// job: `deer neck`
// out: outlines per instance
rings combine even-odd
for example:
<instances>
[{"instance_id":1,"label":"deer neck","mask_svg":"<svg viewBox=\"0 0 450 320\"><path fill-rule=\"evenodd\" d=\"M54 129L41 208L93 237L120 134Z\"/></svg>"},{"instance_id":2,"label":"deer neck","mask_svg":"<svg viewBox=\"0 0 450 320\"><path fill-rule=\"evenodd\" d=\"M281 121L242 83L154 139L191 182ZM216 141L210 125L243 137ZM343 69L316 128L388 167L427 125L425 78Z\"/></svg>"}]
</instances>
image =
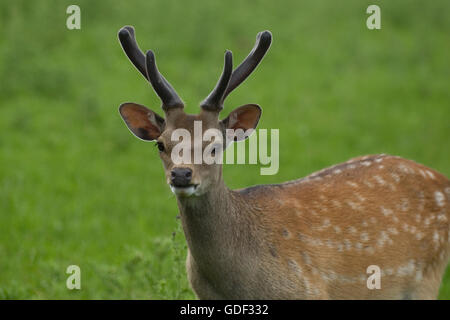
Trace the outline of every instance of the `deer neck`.
<instances>
[{"instance_id":1,"label":"deer neck","mask_svg":"<svg viewBox=\"0 0 450 320\"><path fill-rule=\"evenodd\" d=\"M211 265L212 261L220 263L225 263L232 260L231 258L252 247L254 241L252 235L253 226L252 211L251 207L244 201L238 193L227 188L224 182L221 181L206 193L198 197L178 198L178 204L180 211L181 219L185 235L190 252L198 265Z\"/></svg>"}]
</instances>

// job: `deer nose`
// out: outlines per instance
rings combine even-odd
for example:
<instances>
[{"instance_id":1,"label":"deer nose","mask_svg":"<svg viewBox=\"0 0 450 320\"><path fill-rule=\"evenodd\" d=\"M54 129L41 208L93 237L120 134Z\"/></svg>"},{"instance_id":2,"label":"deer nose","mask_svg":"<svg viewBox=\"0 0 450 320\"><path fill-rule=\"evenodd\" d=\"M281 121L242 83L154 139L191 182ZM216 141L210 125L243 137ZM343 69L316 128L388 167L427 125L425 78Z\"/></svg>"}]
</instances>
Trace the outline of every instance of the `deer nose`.
<instances>
[{"instance_id":1,"label":"deer nose","mask_svg":"<svg viewBox=\"0 0 450 320\"><path fill-rule=\"evenodd\" d=\"M189 186L191 181L192 175L192 170L188 168L174 168L171 172L171 182L173 186L178 187L185 187Z\"/></svg>"}]
</instances>

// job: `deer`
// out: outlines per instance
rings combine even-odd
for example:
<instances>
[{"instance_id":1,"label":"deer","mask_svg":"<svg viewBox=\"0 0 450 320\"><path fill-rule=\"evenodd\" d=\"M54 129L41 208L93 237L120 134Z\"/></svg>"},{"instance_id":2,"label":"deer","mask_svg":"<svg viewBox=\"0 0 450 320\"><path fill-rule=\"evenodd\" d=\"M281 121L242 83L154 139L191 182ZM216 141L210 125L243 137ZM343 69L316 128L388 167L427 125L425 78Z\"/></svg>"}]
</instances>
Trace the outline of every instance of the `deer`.
<instances>
[{"instance_id":1,"label":"deer","mask_svg":"<svg viewBox=\"0 0 450 320\"><path fill-rule=\"evenodd\" d=\"M199 114L184 113L184 103L174 89L157 69L154 51L142 52L136 41L135 32L133 26L124 26L118 33L119 41L126 55L135 67L151 85L161 101L164 118L143 105L128 102L120 105L119 112L129 130L140 140L156 142L165 172L166 181L176 198L182 227L187 243L186 271L189 283L198 299L436 299L450 255L450 180L444 175L414 161L385 154L376 154L357 157L298 179L277 184L261 185L235 190L229 189L224 183L221 164L178 164L173 162L170 155L175 144L170 137L173 131L182 128L192 133L195 121L201 121L203 130L216 129L224 135L227 129L255 130L263 110L256 104L245 104L231 111L227 117L219 119L226 97L252 73L266 54L272 42L272 35L269 30L258 33L255 45L248 56L233 70L231 51L226 50L223 70L213 90L200 104ZM370 266L378 267L380 284L377 288L369 287Z\"/></svg>"}]
</instances>

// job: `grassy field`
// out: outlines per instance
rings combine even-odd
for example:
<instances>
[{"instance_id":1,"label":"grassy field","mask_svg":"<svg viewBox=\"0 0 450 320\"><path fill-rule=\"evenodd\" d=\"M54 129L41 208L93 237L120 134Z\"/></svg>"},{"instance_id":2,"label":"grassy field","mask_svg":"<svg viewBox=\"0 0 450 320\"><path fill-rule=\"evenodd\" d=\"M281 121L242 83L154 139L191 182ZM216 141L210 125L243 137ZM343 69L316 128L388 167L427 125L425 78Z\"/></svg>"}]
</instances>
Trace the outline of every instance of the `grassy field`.
<instances>
[{"instance_id":1,"label":"grassy field","mask_svg":"<svg viewBox=\"0 0 450 320\"><path fill-rule=\"evenodd\" d=\"M123 25L134 24L141 48L155 50L160 68L186 102L188 112L197 112L199 103L213 87L222 68L224 49L232 49L236 62L244 58L253 45L256 33L267 28L274 34L274 43L264 62L251 78L227 99L225 109L229 111L239 105L252 102L262 105L263 113L259 128L280 128L280 170L276 176L260 176L258 165L226 165L223 176L230 187L239 188L254 184L274 183L301 177L327 166L364 154L387 153L413 159L450 176L450 112L449 57L450 3L446 1L271 1L207 1L191 3L184 1L76 1L81 8L81 30L68 31L66 27L66 9L73 1L18 1L0 1L0 299L93 299L132 298L136 299L195 298L186 281L184 264L186 244L177 219L176 201L164 181L161 163L154 145L139 141L128 132L116 110L123 101L134 101L158 110L160 102L144 80L126 59L117 41L117 32ZM373 2L381 6L382 29L374 32L366 28L366 7ZM66 267L72 264L80 265L82 274L82 290L66 289ZM441 299L450 299L450 270L448 270L439 294Z\"/></svg>"}]
</instances>

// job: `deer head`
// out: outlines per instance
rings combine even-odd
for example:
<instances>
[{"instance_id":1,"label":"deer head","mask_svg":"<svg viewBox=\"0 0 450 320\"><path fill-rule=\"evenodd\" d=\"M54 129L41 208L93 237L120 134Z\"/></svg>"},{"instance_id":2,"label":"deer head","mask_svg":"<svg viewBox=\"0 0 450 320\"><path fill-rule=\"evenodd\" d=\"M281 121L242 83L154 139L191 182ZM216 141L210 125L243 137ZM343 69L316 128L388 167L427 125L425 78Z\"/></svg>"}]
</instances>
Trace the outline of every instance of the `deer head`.
<instances>
[{"instance_id":1,"label":"deer head","mask_svg":"<svg viewBox=\"0 0 450 320\"><path fill-rule=\"evenodd\" d=\"M216 145L209 149L213 156L218 150L221 154L226 145L222 142L227 140L225 136L228 129L247 131L256 128L261 114L261 108L255 104L246 104L235 109L223 120L219 119L225 98L249 76L262 59L270 46L272 37L270 31L265 31L258 33L255 46L243 62L233 71L231 51L226 51L223 71L215 87L200 105L200 112L195 115L184 113L184 104L170 83L162 76L157 67L153 51L149 50L144 54L139 48L136 42L134 28L130 26L124 26L118 33L120 42L125 53L136 68L150 83L158 96L161 100L164 117L142 105L134 103L123 103L119 108L120 114L131 132L137 137L145 141L155 141L163 164L167 181L174 193L180 197L199 196L210 190L211 186L221 181L222 177L222 167L220 163L207 164L202 161L198 164L194 161L179 163L173 160L172 154L176 145L180 143L189 143L190 148L183 148L183 152L188 152L187 159L194 159L195 147L200 148L202 155L207 146L212 145L205 142L194 141L196 123L201 123L201 135L210 129L214 129L221 133ZM192 141L173 141L174 131L182 129L190 133ZM241 140L247 138L248 134L235 136L235 140Z\"/></svg>"}]
</instances>

